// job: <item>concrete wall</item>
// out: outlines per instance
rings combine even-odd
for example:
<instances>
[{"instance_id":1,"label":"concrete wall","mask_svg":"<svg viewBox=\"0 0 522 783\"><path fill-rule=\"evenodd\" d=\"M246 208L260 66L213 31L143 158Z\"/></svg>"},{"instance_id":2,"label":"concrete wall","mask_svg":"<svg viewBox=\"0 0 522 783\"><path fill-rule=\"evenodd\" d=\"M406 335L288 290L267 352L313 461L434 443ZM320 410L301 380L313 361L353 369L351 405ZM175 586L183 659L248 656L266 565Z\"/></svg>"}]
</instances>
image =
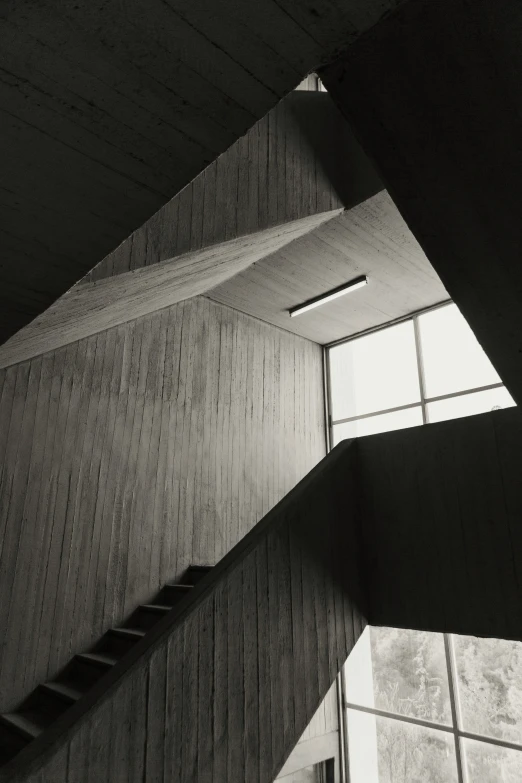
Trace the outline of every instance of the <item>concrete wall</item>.
<instances>
[{"instance_id":1,"label":"concrete wall","mask_svg":"<svg viewBox=\"0 0 522 783\"><path fill-rule=\"evenodd\" d=\"M215 563L325 454L321 349L313 343L199 297L0 371L0 636L0 711L11 709L24 694L56 672L71 655L88 647L105 629L119 623L136 605L149 599L163 582L179 578L189 563Z\"/></svg>"}]
</instances>

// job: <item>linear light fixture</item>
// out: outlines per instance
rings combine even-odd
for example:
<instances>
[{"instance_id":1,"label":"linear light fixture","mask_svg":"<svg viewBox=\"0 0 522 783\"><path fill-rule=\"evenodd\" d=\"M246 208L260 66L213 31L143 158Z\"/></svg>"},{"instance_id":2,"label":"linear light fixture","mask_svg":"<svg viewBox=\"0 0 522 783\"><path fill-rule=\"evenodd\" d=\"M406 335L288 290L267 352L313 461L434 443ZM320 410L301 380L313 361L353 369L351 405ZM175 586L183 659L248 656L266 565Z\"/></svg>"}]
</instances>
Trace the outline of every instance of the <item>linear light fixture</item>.
<instances>
[{"instance_id":1,"label":"linear light fixture","mask_svg":"<svg viewBox=\"0 0 522 783\"><path fill-rule=\"evenodd\" d=\"M299 315L317 307L332 301L364 286L368 284L368 277L365 275L355 279L324 294L309 300L302 304L288 310L290 317Z\"/></svg>"}]
</instances>

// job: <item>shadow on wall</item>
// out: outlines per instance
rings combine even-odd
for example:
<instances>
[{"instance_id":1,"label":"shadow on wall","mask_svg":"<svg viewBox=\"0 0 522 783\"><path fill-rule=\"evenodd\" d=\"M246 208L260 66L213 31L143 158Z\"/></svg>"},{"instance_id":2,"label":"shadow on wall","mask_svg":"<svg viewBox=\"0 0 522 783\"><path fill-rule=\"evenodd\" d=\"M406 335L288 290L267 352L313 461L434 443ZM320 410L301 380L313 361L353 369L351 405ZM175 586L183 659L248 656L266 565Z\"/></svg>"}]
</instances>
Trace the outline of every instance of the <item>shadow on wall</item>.
<instances>
[{"instance_id":1,"label":"shadow on wall","mask_svg":"<svg viewBox=\"0 0 522 783\"><path fill-rule=\"evenodd\" d=\"M315 574L312 579L315 583L313 591L331 601L331 610L334 615L340 611L339 602L348 602L353 619L354 612L367 619L370 610L364 545L359 514L358 490L359 476L359 444L357 440L342 441L322 462L328 461L328 470L323 472L317 481L309 486L300 505L294 504L289 515L290 535L294 552L298 551L308 574Z\"/></svg>"},{"instance_id":2,"label":"shadow on wall","mask_svg":"<svg viewBox=\"0 0 522 783\"><path fill-rule=\"evenodd\" d=\"M339 111L327 92L309 91L295 91L286 98L288 107L297 123L303 136L314 151L327 177L332 184L346 209L351 209L384 189L384 185L371 162L355 137L348 123ZM343 150L343 155L339 157L339 150Z\"/></svg>"}]
</instances>

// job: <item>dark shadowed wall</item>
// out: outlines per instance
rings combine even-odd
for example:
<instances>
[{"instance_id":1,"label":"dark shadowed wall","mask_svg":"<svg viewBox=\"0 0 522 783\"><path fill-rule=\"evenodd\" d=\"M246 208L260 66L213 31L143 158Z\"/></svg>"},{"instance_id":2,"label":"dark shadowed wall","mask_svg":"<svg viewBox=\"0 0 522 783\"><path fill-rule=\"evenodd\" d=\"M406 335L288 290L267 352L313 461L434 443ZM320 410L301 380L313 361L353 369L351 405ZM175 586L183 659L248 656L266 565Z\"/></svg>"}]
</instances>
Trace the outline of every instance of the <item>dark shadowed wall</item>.
<instances>
[{"instance_id":1,"label":"dark shadowed wall","mask_svg":"<svg viewBox=\"0 0 522 783\"><path fill-rule=\"evenodd\" d=\"M0 372L0 639L0 710L6 711L37 684L53 674L72 654L89 646L105 629L118 623L138 603L148 600L163 582L179 578L189 563L216 563L325 453L321 349L313 343L200 297L91 337Z\"/></svg>"},{"instance_id":2,"label":"dark shadowed wall","mask_svg":"<svg viewBox=\"0 0 522 783\"><path fill-rule=\"evenodd\" d=\"M366 550L364 569L367 575L368 617L369 624L506 639L522 640L522 503L521 463L522 421L520 408L510 408L454 420L361 438L357 442L359 466L357 480L364 545Z\"/></svg>"},{"instance_id":3,"label":"dark shadowed wall","mask_svg":"<svg viewBox=\"0 0 522 783\"><path fill-rule=\"evenodd\" d=\"M345 113L368 155L373 159L389 192L450 295L456 303L515 400L522 406L522 266L520 262L522 231L519 202L522 185L522 115L521 108L522 50L520 43L522 4L517 0L437 0L418 0L405 3L396 14L391 14L322 75L331 96Z\"/></svg>"}]
</instances>

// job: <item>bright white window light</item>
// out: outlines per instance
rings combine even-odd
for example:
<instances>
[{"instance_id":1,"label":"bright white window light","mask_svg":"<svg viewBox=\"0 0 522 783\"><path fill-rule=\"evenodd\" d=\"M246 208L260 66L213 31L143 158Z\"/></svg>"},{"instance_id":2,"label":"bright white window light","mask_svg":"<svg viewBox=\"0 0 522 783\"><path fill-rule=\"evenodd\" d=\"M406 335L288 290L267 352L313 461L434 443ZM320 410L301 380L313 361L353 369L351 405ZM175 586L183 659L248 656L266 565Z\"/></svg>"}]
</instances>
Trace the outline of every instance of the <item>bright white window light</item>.
<instances>
[{"instance_id":1,"label":"bright white window light","mask_svg":"<svg viewBox=\"0 0 522 783\"><path fill-rule=\"evenodd\" d=\"M368 284L368 276L363 276L355 279L350 282L330 291L320 296L310 300L299 306L292 308L288 311L291 317L299 315L319 306L323 305L360 288Z\"/></svg>"}]
</instances>

